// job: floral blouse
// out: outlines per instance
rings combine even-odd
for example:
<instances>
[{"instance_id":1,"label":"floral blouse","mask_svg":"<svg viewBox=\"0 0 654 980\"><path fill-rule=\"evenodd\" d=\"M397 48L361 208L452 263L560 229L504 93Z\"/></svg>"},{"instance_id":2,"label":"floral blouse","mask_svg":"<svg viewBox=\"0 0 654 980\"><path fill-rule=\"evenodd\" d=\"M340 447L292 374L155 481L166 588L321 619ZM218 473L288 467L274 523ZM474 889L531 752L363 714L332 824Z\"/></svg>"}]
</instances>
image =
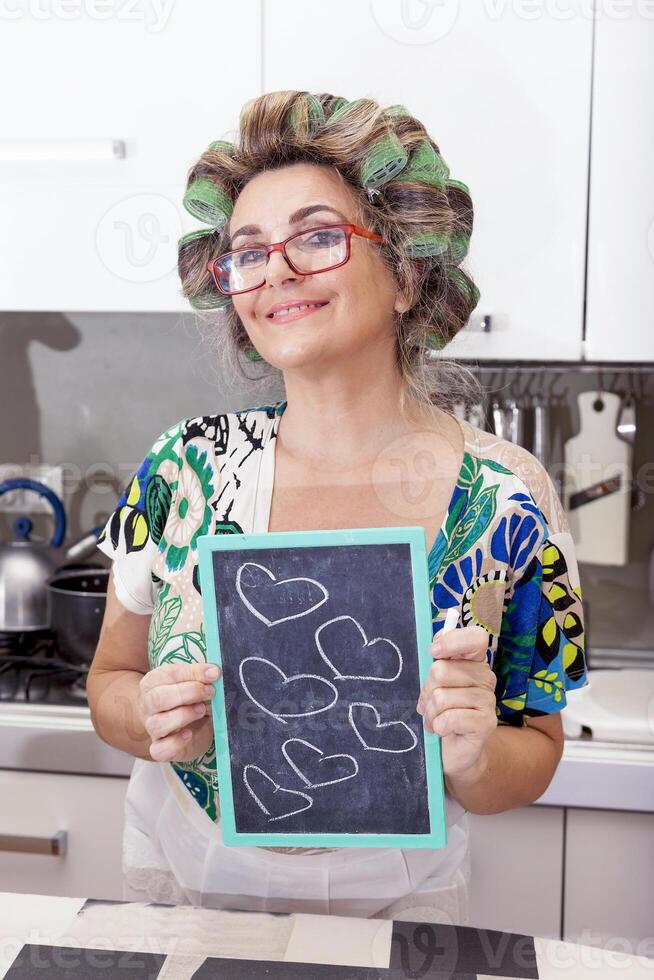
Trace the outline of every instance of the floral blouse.
<instances>
[{"instance_id":1,"label":"floral blouse","mask_svg":"<svg viewBox=\"0 0 654 980\"><path fill-rule=\"evenodd\" d=\"M566 705L567 692L587 685L581 591L573 542L562 506L547 472L529 451L458 419L464 435L464 457L445 518L428 557L434 636L442 627L448 608L460 608L460 626L479 623L489 634L487 660L496 674L496 708L498 723L521 727L525 718L558 712ZM198 538L205 534L232 534L267 530L274 474L274 447L279 421L287 404L283 402L239 411L183 419L159 436L130 480L98 539L98 547L112 559L116 594L127 610L151 616L148 644L150 670L169 661L206 661L205 633L198 574ZM195 800L213 821L219 821L215 742L206 754L194 761L169 763Z\"/></svg>"}]
</instances>

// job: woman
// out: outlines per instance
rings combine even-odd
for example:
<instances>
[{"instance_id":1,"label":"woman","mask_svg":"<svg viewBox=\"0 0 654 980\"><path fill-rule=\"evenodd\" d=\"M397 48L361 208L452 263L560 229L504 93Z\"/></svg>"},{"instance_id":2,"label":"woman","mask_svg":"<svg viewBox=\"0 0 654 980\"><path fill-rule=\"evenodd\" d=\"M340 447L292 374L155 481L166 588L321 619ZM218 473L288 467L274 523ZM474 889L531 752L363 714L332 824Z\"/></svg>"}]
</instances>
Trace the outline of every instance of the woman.
<instances>
[{"instance_id":1,"label":"woman","mask_svg":"<svg viewBox=\"0 0 654 980\"><path fill-rule=\"evenodd\" d=\"M574 550L562 508L545 469L526 451L456 418L447 399L472 390L469 372L432 354L464 327L479 295L462 267L472 228L472 206L466 185L452 179L434 141L406 108L284 90L249 101L241 113L237 143L213 142L189 174L184 206L210 226L180 239L179 268L184 294L210 323L226 362L244 365L246 356L283 381L285 400L241 411L181 420L159 437L127 487L98 544L114 561L103 629L87 686L93 719L99 737L137 757L127 793L124 847L125 897L233 908L467 921L468 812L489 813L527 804L545 792L562 754L561 711L568 691L586 684L581 596ZM208 672L197 568L197 539L201 534L401 525L425 527L435 636L450 606L460 609L459 627L429 649L434 660L417 705L427 728L440 734L447 799L448 847L441 849L225 847L222 841L211 706L219 678Z\"/></svg>"}]
</instances>

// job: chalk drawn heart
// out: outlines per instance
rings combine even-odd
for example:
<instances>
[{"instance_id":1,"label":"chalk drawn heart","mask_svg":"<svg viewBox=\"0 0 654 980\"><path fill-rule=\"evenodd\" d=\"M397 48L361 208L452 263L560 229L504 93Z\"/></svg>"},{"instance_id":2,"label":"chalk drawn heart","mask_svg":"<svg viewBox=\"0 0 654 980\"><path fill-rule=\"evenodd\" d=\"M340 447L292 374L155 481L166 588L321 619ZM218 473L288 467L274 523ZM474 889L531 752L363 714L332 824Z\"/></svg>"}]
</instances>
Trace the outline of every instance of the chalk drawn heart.
<instances>
[{"instance_id":1,"label":"chalk drawn heart","mask_svg":"<svg viewBox=\"0 0 654 980\"><path fill-rule=\"evenodd\" d=\"M353 702L349 707L348 715L349 721L357 737L366 750L399 753L411 751L417 745L417 737L410 727L401 721L381 722L379 713L373 705L361 702ZM406 744L407 735L412 744ZM380 744L385 740L391 746ZM371 711L374 716L374 724L371 724L372 720ZM394 743L401 747L392 747ZM353 709L364 709L357 712ZM362 732L362 728L365 733L365 738Z\"/></svg>"},{"instance_id":2,"label":"chalk drawn heart","mask_svg":"<svg viewBox=\"0 0 654 980\"><path fill-rule=\"evenodd\" d=\"M274 574L266 567L255 562L245 562L238 570L236 578L236 589L242 601L252 614L269 627L294 619L305 616L321 606L329 597L327 590L317 581L304 577L299 577L277 580ZM278 618L268 618L254 603L256 598L262 600L261 604L273 602L282 608L286 605L300 605L300 611ZM316 602L317 592L323 596ZM249 597L245 595L244 589L248 591Z\"/></svg>"},{"instance_id":3,"label":"chalk drawn heart","mask_svg":"<svg viewBox=\"0 0 654 980\"><path fill-rule=\"evenodd\" d=\"M252 656L244 658L239 667L239 674L242 686L249 698L265 712L285 724L284 718L304 717L325 711L332 707L338 698L337 689L332 683L319 675L311 674L286 675L282 669L265 658ZM289 711L271 710L280 701L292 708L323 702L319 707L308 710L293 710Z\"/></svg>"},{"instance_id":4,"label":"chalk drawn heart","mask_svg":"<svg viewBox=\"0 0 654 980\"><path fill-rule=\"evenodd\" d=\"M283 788L270 777L264 770L253 764L249 764L244 767L243 774L243 781L248 791L256 803L268 817L270 822L283 819L300 813L310 808L313 804L313 798L302 792ZM305 805L298 807L299 799L305 801ZM255 783L256 792L250 784ZM276 795L286 793L286 797ZM295 806L295 809L287 809L291 806ZM281 811L273 815L273 811ZM265 803L260 797L264 797Z\"/></svg>"},{"instance_id":5,"label":"chalk drawn heart","mask_svg":"<svg viewBox=\"0 0 654 980\"><path fill-rule=\"evenodd\" d=\"M317 788L350 779L358 773L359 767L357 761L353 756L342 753L325 756L321 750L304 739L298 738L292 738L285 741L282 746L282 752L291 767L309 788ZM312 768L316 762L320 771L316 773L322 781L317 782L307 778L306 772L307 768ZM339 770L345 775L336 775ZM295 760L290 757L292 752L295 756ZM303 766L304 772L299 766Z\"/></svg>"},{"instance_id":6,"label":"chalk drawn heart","mask_svg":"<svg viewBox=\"0 0 654 980\"><path fill-rule=\"evenodd\" d=\"M336 679L351 680L371 680L391 683L401 675L403 660L399 648L387 638L377 637L368 641L364 629L354 618L348 615L341 615L324 623L315 631L315 639L320 655L334 673ZM321 636L323 630L336 624L342 624L346 621L355 625L359 635L354 634L356 645L351 642L352 629L345 629L340 625L330 630L328 635ZM323 644L328 647L330 655L326 654ZM337 665L340 659L342 668ZM347 668L350 672L344 673Z\"/></svg>"}]
</instances>

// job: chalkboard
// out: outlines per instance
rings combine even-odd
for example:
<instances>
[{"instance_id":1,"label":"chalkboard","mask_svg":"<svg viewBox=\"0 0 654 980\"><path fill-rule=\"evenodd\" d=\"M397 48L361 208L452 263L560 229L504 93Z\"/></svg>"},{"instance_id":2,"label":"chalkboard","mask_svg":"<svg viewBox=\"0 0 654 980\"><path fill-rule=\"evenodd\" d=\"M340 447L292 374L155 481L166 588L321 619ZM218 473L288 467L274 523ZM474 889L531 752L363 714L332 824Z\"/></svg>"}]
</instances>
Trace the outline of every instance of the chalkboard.
<instances>
[{"instance_id":1,"label":"chalkboard","mask_svg":"<svg viewBox=\"0 0 654 980\"><path fill-rule=\"evenodd\" d=\"M426 731L415 704L431 664L432 625L425 534L423 528L407 527L201 536L198 541L201 589L207 640L207 660L222 666L213 708L223 838L227 845L441 847L447 844L439 735Z\"/></svg>"}]
</instances>

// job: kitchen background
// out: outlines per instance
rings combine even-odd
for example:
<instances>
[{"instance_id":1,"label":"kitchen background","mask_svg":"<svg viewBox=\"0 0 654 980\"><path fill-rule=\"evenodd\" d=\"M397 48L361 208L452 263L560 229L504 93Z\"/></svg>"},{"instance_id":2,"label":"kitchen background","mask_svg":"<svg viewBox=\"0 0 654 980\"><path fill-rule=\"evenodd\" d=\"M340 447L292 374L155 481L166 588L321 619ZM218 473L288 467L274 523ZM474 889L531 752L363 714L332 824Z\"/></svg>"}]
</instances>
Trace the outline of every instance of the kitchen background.
<instances>
[{"instance_id":1,"label":"kitchen background","mask_svg":"<svg viewBox=\"0 0 654 980\"><path fill-rule=\"evenodd\" d=\"M590 668L609 671L613 689L627 692L601 716L574 715L570 698L565 756L548 792L533 806L488 817L473 816L473 920L482 925L609 946L615 942L654 956L654 883L641 872L654 862L654 697L644 698L654 675L654 203L652 119L654 15L645 3L539 3L423 4L386 0L357 4L332 0L328 8L289 0L256 0L238 9L194 1L95 12L91 3L36 15L22 8L3 25L5 89L14 92L4 107L0 149L0 439L0 479L56 468L49 478L65 503L69 544L103 521L156 435L183 417L261 404L284 396L273 384L252 398L245 385L224 377L201 324L180 295L175 269L177 237L197 226L181 206L187 169L213 139L231 138L241 104L264 90L295 88L404 104L427 124L454 176L468 183L476 210L468 264L482 296L469 325L445 351L477 369L487 393L486 426L494 426L493 400L516 401L524 410L524 445L532 451L533 398L542 397L550 432L547 467L555 481L564 473L564 445L581 430L578 395L599 391L635 397L635 429L630 472L636 487L584 505L601 515L591 544L613 541L580 565ZM0 818L0 889L120 898L120 826L130 758L99 742L82 703L30 705L19 694L0 703L0 790L9 804ZM48 506L21 492L0 496L0 542L10 541L15 516L29 514L36 538L47 540L53 528ZM600 480L612 476L618 416L609 409L597 444ZM38 843L15 846L18 831L52 850L39 855ZM627 548L619 555L619 527Z\"/></svg>"},{"instance_id":2,"label":"kitchen background","mask_svg":"<svg viewBox=\"0 0 654 980\"><path fill-rule=\"evenodd\" d=\"M212 349L210 329L191 314L5 313L0 314L0 405L3 422L1 478L24 475L35 465L47 464L61 468L60 477L68 524L67 540L76 540L96 525L103 524L155 435L185 417L267 403L283 397L283 389L273 381L254 393L245 379L240 385L222 374L219 358ZM476 370L487 396L482 426L494 432L493 402L508 405L513 398L524 412L521 443L534 451L534 402L545 402L548 428L547 469L564 500L566 466L563 445L580 431L579 393L603 390L634 398L636 424L630 473L635 483L626 526L626 562L579 562L591 657L597 649L620 649L629 663L654 660L654 366L605 364L603 368L580 363L463 361ZM16 515L44 506L26 490L0 498L0 537L7 540ZM51 536L51 516L31 512L35 537ZM606 440L616 437L617 414L606 420ZM105 566L105 557L98 551L97 560Z\"/></svg>"}]
</instances>

